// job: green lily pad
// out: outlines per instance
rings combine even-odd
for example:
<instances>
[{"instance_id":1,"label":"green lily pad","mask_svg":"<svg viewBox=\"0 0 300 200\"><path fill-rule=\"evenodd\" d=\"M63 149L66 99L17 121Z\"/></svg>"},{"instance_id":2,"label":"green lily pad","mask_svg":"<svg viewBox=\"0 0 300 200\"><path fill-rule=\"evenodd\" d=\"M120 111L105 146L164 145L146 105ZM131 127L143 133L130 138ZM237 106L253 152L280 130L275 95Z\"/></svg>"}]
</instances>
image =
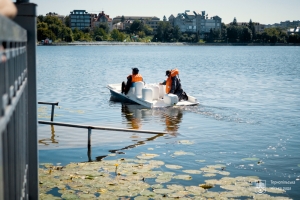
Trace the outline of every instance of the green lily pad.
<instances>
[{"instance_id":1,"label":"green lily pad","mask_svg":"<svg viewBox=\"0 0 300 200\"><path fill-rule=\"evenodd\" d=\"M175 165L165 165L166 168L173 169L181 169L182 167L183 166Z\"/></svg>"},{"instance_id":2,"label":"green lily pad","mask_svg":"<svg viewBox=\"0 0 300 200\"><path fill-rule=\"evenodd\" d=\"M180 144L189 145L195 144L194 143L194 142L187 140L181 140L177 142Z\"/></svg>"},{"instance_id":3,"label":"green lily pad","mask_svg":"<svg viewBox=\"0 0 300 200\"><path fill-rule=\"evenodd\" d=\"M207 177L213 177L217 175L212 173L211 173L207 173L202 176Z\"/></svg>"},{"instance_id":4,"label":"green lily pad","mask_svg":"<svg viewBox=\"0 0 300 200\"><path fill-rule=\"evenodd\" d=\"M203 172L199 170L183 170L184 173L195 174L200 174Z\"/></svg>"},{"instance_id":5,"label":"green lily pad","mask_svg":"<svg viewBox=\"0 0 300 200\"><path fill-rule=\"evenodd\" d=\"M160 155L156 154L150 154L144 153L138 156L137 157L137 158L142 159L151 159Z\"/></svg>"},{"instance_id":6,"label":"green lily pad","mask_svg":"<svg viewBox=\"0 0 300 200\"><path fill-rule=\"evenodd\" d=\"M300 167L300 164L298 164L298 167Z\"/></svg>"},{"instance_id":7,"label":"green lily pad","mask_svg":"<svg viewBox=\"0 0 300 200\"><path fill-rule=\"evenodd\" d=\"M259 161L260 159L255 157L251 157L249 158L244 158L241 160L246 161Z\"/></svg>"},{"instance_id":8,"label":"green lily pad","mask_svg":"<svg viewBox=\"0 0 300 200\"><path fill-rule=\"evenodd\" d=\"M205 184L200 184L199 186L204 189L210 189L214 187L214 185L212 184L207 183Z\"/></svg>"},{"instance_id":9,"label":"green lily pad","mask_svg":"<svg viewBox=\"0 0 300 200\"><path fill-rule=\"evenodd\" d=\"M190 152L179 151L175 151L173 155L175 156L188 155L196 155L194 153Z\"/></svg>"},{"instance_id":10,"label":"green lily pad","mask_svg":"<svg viewBox=\"0 0 300 200\"><path fill-rule=\"evenodd\" d=\"M177 179L188 180L192 180L192 177L189 175L179 175L175 176L172 178Z\"/></svg>"},{"instance_id":11,"label":"green lily pad","mask_svg":"<svg viewBox=\"0 0 300 200\"><path fill-rule=\"evenodd\" d=\"M169 194L175 192L173 190L169 189L156 189L152 192L154 192L158 194Z\"/></svg>"}]
</instances>

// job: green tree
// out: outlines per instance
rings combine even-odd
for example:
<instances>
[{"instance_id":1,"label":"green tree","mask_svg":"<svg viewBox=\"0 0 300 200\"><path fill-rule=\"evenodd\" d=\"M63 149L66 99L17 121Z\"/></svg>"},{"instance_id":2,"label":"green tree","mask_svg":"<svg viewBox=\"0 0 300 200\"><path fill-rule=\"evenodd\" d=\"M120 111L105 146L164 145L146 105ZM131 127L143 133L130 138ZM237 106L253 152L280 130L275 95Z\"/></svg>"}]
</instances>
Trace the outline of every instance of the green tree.
<instances>
[{"instance_id":1,"label":"green tree","mask_svg":"<svg viewBox=\"0 0 300 200\"><path fill-rule=\"evenodd\" d=\"M63 26L61 30L60 35L59 35L62 41L71 42L73 41L73 34L71 28L64 26Z\"/></svg>"},{"instance_id":2,"label":"green tree","mask_svg":"<svg viewBox=\"0 0 300 200\"><path fill-rule=\"evenodd\" d=\"M252 33L252 37L255 38L256 38L256 32L254 24L250 18L250 20L248 26L248 27L251 31Z\"/></svg>"},{"instance_id":3,"label":"green tree","mask_svg":"<svg viewBox=\"0 0 300 200\"><path fill-rule=\"evenodd\" d=\"M140 31L143 31L143 23L141 21L137 20L136 20L131 24L130 28L130 32L132 33L136 33L135 34Z\"/></svg>"},{"instance_id":4,"label":"green tree","mask_svg":"<svg viewBox=\"0 0 300 200\"><path fill-rule=\"evenodd\" d=\"M107 35L109 32L109 28L108 23L102 22L104 23L100 23L98 27L103 29L106 33Z\"/></svg>"},{"instance_id":5,"label":"green tree","mask_svg":"<svg viewBox=\"0 0 300 200\"><path fill-rule=\"evenodd\" d=\"M111 33L111 37L114 41L118 41L119 35L120 34L119 30L115 29L113 29Z\"/></svg>"},{"instance_id":6,"label":"green tree","mask_svg":"<svg viewBox=\"0 0 300 200\"><path fill-rule=\"evenodd\" d=\"M70 16L67 16L64 18L64 22L65 26L70 27L71 27L70 24Z\"/></svg>"},{"instance_id":7,"label":"green tree","mask_svg":"<svg viewBox=\"0 0 300 200\"><path fill-rule=\"evenodd\" d=\"M93 36L96 41L106 41L108 38L108 36L106 32L103 28L95 27L97 28L94 28L93 32Z\"/></svg>"},{"instance_id":8,"label":"green tree","mask_svg":"<svg viewBox=\"0 0 300 200\"><path fill-rule=\"evenodd\" d=\"M233 26L237 26L238 25L237 22L236 18L234 16L234 19L232 23Z\"/></svg>"},{"instance_id":9,"label":"green tree","mask_svg":"<svg viewBox=\"0 0 300 200\"><path fill-rule=\"evenodd\" d=\"M124 15L122 15L121 20L122 24L123 23L125 22L125 18Z\"/></svg>"},{"instance_id":10,"label":"green tree","mask_svg":"<svg viewBox=\"0 0 300 200\"><path fill-rule=\"evenodd\" d=\"M44 20L44 16L43 15L39 15L37 18L37 23L45 21Z\"/></svg>"},{"instance_id":11,"label":"green tree","mask_svg":"<svg viewBox=\"0 0 300 200\"><path fill-rule=\"evenodd\" d=\"M241 33L240 38L242 42L250 42L252 39L252 32L248 27L244 26L242 29Z\"/></svg>"}]
</instances>

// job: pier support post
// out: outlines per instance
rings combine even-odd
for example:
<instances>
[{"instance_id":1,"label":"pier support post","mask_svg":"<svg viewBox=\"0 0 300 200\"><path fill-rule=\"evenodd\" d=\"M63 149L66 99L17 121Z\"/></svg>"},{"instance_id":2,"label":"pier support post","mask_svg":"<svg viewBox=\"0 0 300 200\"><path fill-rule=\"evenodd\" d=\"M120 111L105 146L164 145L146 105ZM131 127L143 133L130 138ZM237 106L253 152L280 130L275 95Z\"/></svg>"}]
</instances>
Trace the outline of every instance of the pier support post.
<instances>
[{"instance_id":1,"label":"pier support post","mask_svg":"<svg viewBox=\"0 0 300 200\"><path fill-rule=\"evenodd\" d=\"M91 155L91 134L92 130L90 126L88 129L88 156L89 162L92 162Z\"/></svg>"},{"instance_id":2,"label":"pier support post","mask_svg":"<svg viewBox=\"0 0 300 200\"><path fill-rule=\"evenodd\" d=\"M39 199L38 184L38 149L37 126L37 99L36 76L36 43L37 39L36 22L36 7L37 5L33 3L29 3L29 0L17 0L16 5L18 12L17 16L14 19L14 21L26 30L28 38L27 43L27 63L28 91L27 95L28 100L27 104L28 114L27 112L28 128L28 136L27 140L28 152L28 172L27 176L29 181L28 185L28 189L29 199Z\"/></svg>"}]
</instances>

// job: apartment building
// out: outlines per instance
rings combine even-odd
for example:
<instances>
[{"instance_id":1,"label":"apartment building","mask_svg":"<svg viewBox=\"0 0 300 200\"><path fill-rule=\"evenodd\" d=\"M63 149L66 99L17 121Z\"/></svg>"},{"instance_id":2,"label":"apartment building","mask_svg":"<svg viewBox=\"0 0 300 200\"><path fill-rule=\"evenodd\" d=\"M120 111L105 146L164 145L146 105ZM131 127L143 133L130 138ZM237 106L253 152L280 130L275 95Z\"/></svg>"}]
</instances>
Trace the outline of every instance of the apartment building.
<instances>
[{"instance_id":1,"label":"apartment building","mask_svg":"<svg viewBox=\"0 0 300 200\"><path fill-rule=\"evenodd\" d=\"M292 21L286 20L286 21L278 23L265 25L267 29L268 28L274 27L289 28L294 28L300 26L300 22L299 20L295 21L296 20Z\"/></svg>"},{"instance_id":2,"label":"apartment building","mask_svg":"<svg viewBox=\"0 0 300 200\"><path fill-rule=\"evenodd\" d=\"M113 18L113 23L112 21L113 27L114 28L121 29L123 30L130 26L133 22L133 21L138 20L152 28L154 33L155 33L157 29L158 23L160 20L161 19L155 16L117 16L118 17ZM122 17L123 17L123 23L122 21Z\"/></svg>"},{"instance_id":3,"label":"apartment building","mask_svg":"<svg viewBox=\"0 0 300 200\"><path fill-rule=\"evenodd\" d=\"M221 29L221 27L222 19L218 16L214 16L209 18L207 14L203 10L202 12L186 10L184 13L178 13L176 16L172 14L168 19L172 26L177 26L180 28L181 32L194 33L198 33L200 37L200 38L204 38L206 34L210 32L210 29Z\"/></svg>"},{"instance_id":4,"label":"apartment building","mask_svg":"<svg viewBox=\"0 0 300 200\"><path fill-rule=\"evenodd\" d=\"M98 14L92 14L92 28L99 27L100 24L103 23L107 23L110 31L111 31L113 26L112 25L112 18L109 17L109 15L105 14L103 10L102 12L97 15Z\"/></svg>"},{"instance_id":5,"label":"apartment building","mask_svg":"<svg viewBox=\"0 0 300 200\"><path fill-rule=\"evenodd\" d=\"M70 25L72 30L76 28L79 28L77 29L81 30L85 28L91 28L91 14L90 14L84 10L75 10L71 12L70 13Z\"/></svg>"}]
</instances>

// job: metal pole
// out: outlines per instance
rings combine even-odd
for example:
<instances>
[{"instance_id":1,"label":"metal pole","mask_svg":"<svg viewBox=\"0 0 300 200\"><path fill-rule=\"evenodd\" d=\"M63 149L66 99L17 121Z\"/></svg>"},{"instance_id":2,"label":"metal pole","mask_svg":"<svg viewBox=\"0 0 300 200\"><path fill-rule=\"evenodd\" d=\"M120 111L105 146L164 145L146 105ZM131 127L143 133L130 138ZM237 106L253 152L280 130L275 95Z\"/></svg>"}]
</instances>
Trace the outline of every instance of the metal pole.
<instances>
[{"instance_id":1,"label":"metal pole","mask_svg":"<svg viewBox=\"0 0 300 200\"><path fill-rule=\"evenodd\" d=\"M169 134L166 132L157 131L145 130L127 129L123 128L103 127L101 126L81 125L77 124L73 124L58 122L42 121L38 121L39 124L43 124L54 125L70 127L79 128L89 129L102 130L114 131L129 132L141 133L152 134Z\"/></svg>"},{"instance_id":2,"label":"metal pole","mask_svg":"<svg viewBox=\"0 0 300 200\"><path fill-rule=\"evenodd\" d=\"M27 56L28 90L28 109L27 113L28 127L28 136L27 141L28 153L27 157L28 161L28 181L29 179L28 187L29 199L39 199L38 184L38 152L37 123L37 99L36 76L36 14L36 4L30 3L29 4L29 0L17 0L16 5L18 10L18 14L14 20L17 23L27 31L28 40L27 41Z\"/></svg>"},{"instance_id":3,"label":"metal pole","mask_svg":"<svg viewBox=\"0 0 300 200\"><path fill-rule=\"evenodd\" d=\"M88 128L88 156L89 162L92 162L91 155L91 132L92 132L91 128Z\"/></svg>"},{"instance_id":4,"label":"metal pole","mask_svg":"<svg viewBox=\"0 0 300 200\"><path fill-rule=\"evenodd\" d=\"M54 115L54 106L56 105L52 105L51 117L51 121L53 121Z\"/></svg>"}]
</instances>

